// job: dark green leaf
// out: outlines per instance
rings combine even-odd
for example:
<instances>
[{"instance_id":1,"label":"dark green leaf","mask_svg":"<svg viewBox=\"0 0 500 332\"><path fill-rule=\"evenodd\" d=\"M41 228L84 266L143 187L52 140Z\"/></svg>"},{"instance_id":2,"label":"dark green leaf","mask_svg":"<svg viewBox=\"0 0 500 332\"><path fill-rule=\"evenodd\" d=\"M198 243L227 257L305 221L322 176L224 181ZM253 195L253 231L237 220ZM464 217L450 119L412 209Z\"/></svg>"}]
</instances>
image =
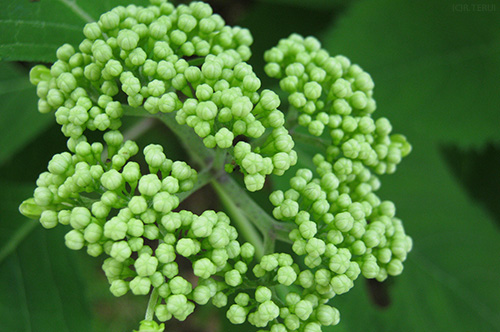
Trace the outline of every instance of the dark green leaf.
<instances>
[{"instance_id":1,"label":"dark green leaf","mask_svg":"<svg viewBox=\"0 0 500 332\"><path fill-rule=\"evenodd\" d=\"M355 3L324 39L327 47L332 54L344 54L371 74L376 84L375 96L382 112L394 111L395 115L390 114L397 129L403 123L422 136L431 137L444 143L452 141L462 144L480 144L489 139L500 137L498 126L500 122L498 83L500 72L500 9L495 1L490 0L475 4L464 5L451 0L445 1L426 1L407 2L381 1Z\"/></svg>"},{"instance_id":2,"label":"dark green leaf","mask_svg":"<svg viewBox=\"0 0 500 332\"><path fill-rule=\"evenodd\" d=\"M285 4L263 3L257 3L238 24L249 29L254 37L254 43L252 46L253 55L250 61L256 73L263 83L262 85L268 88L277 82L270 80L265 74L263 69L265 64L263 57L264 52L277 44L280 39L286 38L293 33L299 33L304 35L317 34L325 28L331 21L333 17L333 10L323 10L286 6Z\"/></svg>"},{"instance_id":3,"label":"dark green leaf","mask_svg":"<svg viewBox=\"0 0 500 332\"><path fill-rule=\"evenodd\" d=\"M66 331L76 331L89 332L91 323L88 306L85 300L83 284L78 267L75 262L76 253L65 248L63 236L65 231L61 228L49 231L44 230L37 225L38 221L28 220L18 213L18 207L19 203L32 193L33 186L29 185L2 182L0 194L0 212L2 216L0 223L1 230L0 265L1 272L0 279L0 317L2 317L2 330L9 331L35 331L39 332Z\"/></svg>"},{"instance_id":4,"label":"dark green leaf","mask_svg":"<svg viewBox=\"0 0 500 332\"><path fill-rule=\"evenodd\" d=\"M4 272L0 275L0 291L2 295L0 299L0 315L2 319L2 328L6 331L69 331L79 331L86 332L90 331L90 319L88 306L84 299L82 284L78 269L74 262L74 253L64 247L61 231L48 232L39 228L35 232L31 233L16 251L1 265Z\"/></svg>"},{"instance_id":5,"label":"dark green leaf","mask_svg":"<svg viewBox=\"0 0 500 332\"><path fill-rule=\"evenodd\" d=\"M7 60L38 61L51 62L55 60L55 50L64 43L69 43L77 46L83 38L82 30L85 23L96 21L102 13L118 5L126 5L132 3L139 5L148 4L145 0L128 1L110 0L73 0L29 1L20 1L0 0L1 11L0 12L0 59Z\"/></svg>"},{"instance_id":6,"label":"dark green leaf","mask_svg":"<svg viewBox=\"0 0 500 332\"><path fill-rule=\"evenodd\" d=\"M457 179L472 198L478 202L490 212L491 217L495 219L497 226L500 226L500 206L498 203L500 200L500 174L498 171L500 168L500 146L490 143L479 149L472 148L466 149L454 146L444 146L442 149L446 162Z\"/></svg>"},{"instance_id":7,"label":"dark green leaf","mask_svg":"<svg viewBox=\"0 0 500 332\"><path fill-rule=\"evenodd\" d=\"M52 116L40 114L37 110L37 99L35 87L30 84L27 72L23 71L12 63L0 62L0 147L0 164L25 145L54 122Z\"/></svg>"},{"instance_id":8,"label":"dark green leaf","mask_svg":"<svg viewBox=\"0 0 500 332\"><path fill-rule=\"evenodd\" d=\"M307 1L297 0L261 0L259 1L264 2L278 4L284 4L289 6L293 6L305 8L324 9L340 8L344 7L349 4L352 0L347 1L343 0L311 0Z\"/></svg>"},{"instance_id":9,"label":"dark green leaf","mask_svg":"<svg viewBox=\"0 0 500 332\"><path fill-rule=\"evenodd\" d=\"M38 223L26 218L19 213L18 208L22 201L30 197L33 193L35 186L34 184L16 183L0 181L0 185L2 189L0 192L0 210L2 217L0 221L0 264L12 253L16 250L18 246L31 231L36 227Z\"/></svg>"}]
</instances>

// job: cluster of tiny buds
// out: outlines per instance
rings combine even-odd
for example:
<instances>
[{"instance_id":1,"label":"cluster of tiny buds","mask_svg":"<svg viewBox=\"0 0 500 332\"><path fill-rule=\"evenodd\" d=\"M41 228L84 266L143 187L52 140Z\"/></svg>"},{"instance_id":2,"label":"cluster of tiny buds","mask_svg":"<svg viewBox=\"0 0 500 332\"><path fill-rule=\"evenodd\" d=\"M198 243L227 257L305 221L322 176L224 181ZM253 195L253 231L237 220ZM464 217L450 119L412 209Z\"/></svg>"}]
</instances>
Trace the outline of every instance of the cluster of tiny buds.
<instances>
[{"instance_id":1,"label":"cluster of tiny buds","mask_svg":"<svg viewBox=\"0 0 500 332\"><path fill-rule=\"evenodd\" d=\"M304 38L293 33L289 38L281 40L278 45L265 53L266 73L271 77L280 79L280 87L288 96L288 102L299 112L298 124L307 128L308 132L315 136L321 136L326 132L328 141L326 155L330 162L342 156L359 161L375 170L378 174L393 173L403 157L409 154L411 147L404 136L396 134L391 135L392 126L386 118L373 119L372 115L376 108L375 100L372 98L374 85L371 76L344 56L330 56L326 50L322 49L319 41L313 37Z\"/></svg>"},{"instance_id":2,"label":"cluster of tiny buds","mask_svg":"<svg viewBox=\"0 0 500 332\"><path fill-rule=\"evenodd\" d=\"M172 318L184 320L195 310L195 304L202 305L209 303L222 308L232 301L227 311L228 320L238 325L247 320L258 328L270 326L272 331L296 330L313 316L317 321L306 324L308 330L315 331L322 325L338 324L339 312L326 304L325 299L306 293L288 293L285 305L277 299L270 287L277 285L289 286L295 284L303 286L304 274L289 253L270 254L256 260L254 247L250 243L239 244L237 231L223 212L206 211L198 216L187 210L174 211L180 203L177 194L192 189L198 174L184 162L174 162L167 159L160 145L148 145L142 150L149 172L141 172L139 164L129 159L139 152L137 145L131 141L123 141L123 137L118 131L109 131L104 136L108 149L105 157L102 143L79 142L75 154L65 153L55 155L48 165L48 171L40 174L34 196L21 205L21 211L26 215L39 218L42 225L49 229L61 224L71 228L65 237L66 247L75 250L86 249L91 256L107 255L102 268L110 284L110 290L116 297L130 292L137 295L145 295L156 289L161 299L153 310L161 323ZM191 261L192 272L198 279L196 286L180 274L177 257L183 257ZM141 324L143 330L152 324L161 325L148 321Z\"/></svg>"},{"instance_id":3,"label":"cluster of tiny buds","mask_svg":"<svg viewBox=\"0 0 500 332\"><path fill-rule=\"evenodd\" d=\"M127 109L143 108L149 114L173 113L178 124L191 126L207 147L232 150L236 136L245 136L250 139L263 138L263 149L251 152L270 159L271 163L263 170L252 172L242 165L243 158L234 158L233 166L239 164L249 191L260 190L264 184L265 176L272 173L280 175L296 163L293 141L284 127L284 114L277 109L280 104L279 96L269 90L259 91L261 84L250 65L245 62L251 55L249 47L253 40L247 29L225 26L223 19L206 4L199 2L175 7L165 1L153 1L153 5L146 8L135 6L117 7L102 15L98 22L87 24L84 29L85 40L80 44L78 52L68 43L57 50L58 59L49 69L41 65L34 67L30 74L32 83L36 84L39 98L39 111L43 113L55 111L56 120L62 127L62 131L68 138L68 146L72 149L87 130L96 131L118 130L121 126L121 119Z\"/></svg>"},{"instance_id":4,"label":"cluster of tiny buds","mask_svg":"<svg viewBox=\"0 0 500 332\"><path fill-rule=\"evenodd\" d=\"M270 90L261 90L261 82L248 63L252 36L247 29L228 26L206 3L194 2L176 7L164 0L151 0L151 6L118 6L83 28L84 38L77 50L67 43L57 50L57 61L49 68L35 65L30 74L31 82L37 86L38 108L41 113L53 112L66 138L69 151L54 155L37 181L33 197L22 203L20 210L26 216L38 219L43 226L49 229L61 224L70 228L65 237L66 247L75 250L86 249L90 256L106 256L102 267L114 296L155 294L159 296L152 309L158 322L148 319L141 322L138 331L162 331L169 319L185 320L199 305L212 304L219 308L226 307L226 317L234 324L249 323L263 332L320 332L323 326L337 325L341 315L329 302L334 296L348 292L359 276L382 280L400 274L412 243L396 213L394 203L380 199L375 193L381 187L377 174L391 173L412 148L404 136L393 134L391 125L385 117L374 120L373 82L369 74L343 56L331 57L315 38L292 35L267 52L265 71L270 77L278 79L292 109L285 118L278 95ZM254 245L242 242L226 213L208 210L198 215L179 208L180 200L196 189L198 173L186 163L168 159L161 145L151 144L142 149L133 141L125 139L121 131L122 117L127 114L163 117L191 128L207 148L228 151L232 159L224 166L228 174L238 167L248 191L260 191L269 175L282 175L299 161L292 136L305 128L324 149L312 159L316 169L299 169L291 179L289 188L275 191L269 197L276 221L290 227L291 253L270 253L258 258ZM102 139L89 143L88 130L101 132ZM190 275L183 274L178 260L190 262ZM290 134L285 126L295 121L298 127Z\"/></svg>"}]
</instances>

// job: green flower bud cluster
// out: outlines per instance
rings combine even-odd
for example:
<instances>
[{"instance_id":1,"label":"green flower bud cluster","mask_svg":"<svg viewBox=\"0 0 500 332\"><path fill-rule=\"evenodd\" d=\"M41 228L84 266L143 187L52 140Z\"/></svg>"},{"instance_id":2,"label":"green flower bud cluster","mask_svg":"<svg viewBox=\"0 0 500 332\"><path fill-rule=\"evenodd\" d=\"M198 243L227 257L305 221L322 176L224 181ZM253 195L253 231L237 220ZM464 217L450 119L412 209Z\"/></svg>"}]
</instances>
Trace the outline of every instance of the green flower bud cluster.
<instances>
[{"instance_id":1,"label":"green flower bud cluster","mask_svg":"<svg viewBox=\"0 0 500 332\"><path fill-rule=\"evenodd\" d=\"M374 193L380 186L378 179L359 161L339 160L333 165L318 153L313 160L316 166L317 178L310 169L300 169L290 181L290 189L285 191L277 190L270 195L270 201L275 207L272 213L276 219L286 222L292 222L298 227L291 232L289 237L293 242L292 250L304 259L304 265L308 268L299 273L297 283L306 291L323 299L329 299L336 295L348 292L360 274L367 278L375 278L379 281L383 281L389 276L399 275L403 269L403 263L412 247L412 239L405 233L401 220L395 217L395 205L389 201L383 201Z\"/></svg>"},{"instance_id":2,"label":"green flower bud cluster","mask_svg":"<svg viewBox=\"0 0 500 332\"><path fill-rule=\"evenodd\" d=\"M19 207L24 215L38 219L45 229L65 224L70 228L65 237L66 246L75 250L86 249L91 256L106 255L103 268L114 296L152 294L152 310L158 321L184 320L200 305L210 303L219 308L226 307L226 316L234 324L249 323L257 328L272 332L300 331L320 332L322 327L339 324L339 311L327 303L336 295L348 292L360 275L381 281L400 274L412 243L396 213L394 203L380 199L375 193L381 187L377 174L391 173L412 148L403 135L392 134L392 126L386 118L372 119L375 106L371 76L342 56L331 57L315 38L293 35L265 53L267 75L278 79L292 109L286 120L279 108L281 101L275 91L261 90L261 82L248 63L252 36L247 29L228 26L207 4L196 2L176 7L164 0L151 0L151 6L119 6L102 15L98 22L87 24L84 29L85 38L77 49L65 44L57 50L57 61L49 68L35 65L30 74L31 82L37 86L40 113L53 112L67 140L68 151L55 155L39 178L32 197ZM312 159L316 170L298 169L287 190L276 190L270 196L274 218L289 227L293 253L269 253L257 259L254 244L238 242L239 234L225 213L208 210L199 215L178 209L181 197L195 188L198 174L186 162L169 160L160 145L150 144L143 149L143 163L135 162L140 149L135 142L125 139L120 130L125 112L137 114L139 108L147 115L161 116L191 128L207 148L226 149L232 157L224 167L228 173L239 167L248 191L261 190L269 174L281 175L298 162L295 143L284 124L294 122L294 109L298 112L297 123L308 130L325 148ZM165 327L147 316L137 331L162 331ZM178 265L179 258L189 261L197 283L182 274ZM103 141L89 142L88 131L99 131ZM212 181L218 180L214 161Z\"/></svg>"},{"instance_id":3,"label":"green flower bud cluster","mask_svg":"<svg viewBox=\"0 0 500 332\"><path fill-rule=\"evenodd\" d=\"M281 102L276 94L268 90L258 93L261 83L247 62L251 55L249 47L254 40L247 29L227 26L219 15L213 14L210 6L199 1L176 7L165 1L152 1L152 5L145 8L133 5L117 7L102 15L98 22L87 24L84 29L85 38L79 46L79 52L66 43L56 51L58 59L49 69L41 65L34 67L30 75L32 83L36 85L39 98L39 111L43 113L55 111L56 120L62 127L62 131L73 145L84 136L86 130L96 131L118 130L126 107L142 107L149 113L175 113L175 119L179 124L191 126L208 148L232 149L235 137L242 135L254 139L267 135L266 148L253 153L265 158L278 159L257 172L249 172L242 164L244 158L234 158L234 164L241 166L249 190L254 191L262 189L265 176L272 173L281 174L295 163L296 155L293 149L293 141L284 127L284 115L278 108Z\"/></svg>"},{"instance_id":4,"label":"green flower bud cluster","mask_svg":"<svg viewBox=\"0 0 500 332\"><path fill-rule=\"evenodd\" d=\"M393 173L403 157L411 151L411 147L404 136L392 133L392 126L386 118L373 119L372 114L376 108L373 92L374 84L370 75L362 70L358 65L352 63L344 56L330 56L326 50L322 49L319 41L313 37L304 38L293 33L289 38L281 40L278 45L265 53L266 66L265 71L271 77L279 79L281 89L288 94L288 101L299 113L298 124L306 128L311 135L320 136L327 132L329 142L326 154L330 162L341 157L357 160L374 169L377 174Z\"/></svg>"},{"instance_id":5,"label":"green flower bud cluster","mask_svg":"<svg viewBox=\"0 0 500 332\"><path fill-rule=\"evenodd\" d=\"M31 217L39 217L42 225L46 228L52 228L59 224L70 225L72 229L66 236L66 245L72 249L79 250L86 246L90 255L97 256L104 252L124 259L129 257L132 251L142 249L143 237L153 240L158 239L160 228L155 223L160 215L169 213L179 205L178 194L192 189L197 180L197 172L185 163L167 159L161 146L150 144L143 151L151 173L145 175L141 170L139 164L130 160L140 150L134 141L123 141L123 136L117 131L110 131L103 135L108 144L107 155L103 150L103 144L81 141L76 145L74 154L67 152L55 155L48 164L48 170L40 175L32 198L21 205L21 213Z\"/></svg>"},{"instance_id":6,"label":"green flower bud cluster","mask_svg":"<svg viewBox=\"0 0 500 332\"><path fill-rule=\"evenodd\" d=\"M230 223L228 216L222 212L206 211L199 216L185 210L174 212L179 204L178 194L192 189L197 177L196 171L183 162L173 161L166 157L161 146L152 144L145 147L143 153L150 172L144 174L137 163L129 159L138 153L138 146L132 141L123 142L123 136L117 131L109 131L103 136L108 145L107 156L103 150L103 144L82 141L76 145L74 154L67 152L55 155L48 165L48 170L39 176L33 197L24 202L19 209L27 216L38 217L45 228L53 228L59 224L71 226L65 237L66 247L75 250L86 248L89 255L96 256L103 254L109 257L104 260L103 269L110 284L110 291L116 296L122 296L129 291L137 295L147 295L154 287L160 297L154 311L158 320L163 322L173 318L183 320L195 310L195 304L203 305L210 302L219 307L227 305L227 293L241 285L255 253L255 248L249 243L239 244L237 231ZM192 272L199 278L196 287L180 275L177 257L183 257L192 262ZM159 330L163 327L151 321L143 321L140 330L155 329ZM215 281L214 275L225 281ZM158 244L152 247L147 240Z\"/></svg>"},{"instance_id":7,"label":"green flower bud cluster","mask_svg":"<svg viewBox=\"0 0 500 332\"><path fill-rule=\"evenodd\" d=\"M321 326L327 326L339 324L340 317L337 309L326 304L330 297L317 292L314 287L308 286L315 283L315 277L310 270L301 271L301 267L295 262L291 255L283 253L273 253L265 256L247 272L247 285L252 287L244 292L239 292L234 298L234 303L229 306L226 316L234 324L241 324L246 321L258 328L266 328L266 331L321 331ZM280 299L276 294L277 287L289 286L294 285L294 290L288 292L284 299ZM317 273L317 278L325 285L329 284L331 277L322 270ZM300 287L304 288L302 292L294 291ZM342 284L343 279L336 283Z\"/></svg>"}]
</instances>

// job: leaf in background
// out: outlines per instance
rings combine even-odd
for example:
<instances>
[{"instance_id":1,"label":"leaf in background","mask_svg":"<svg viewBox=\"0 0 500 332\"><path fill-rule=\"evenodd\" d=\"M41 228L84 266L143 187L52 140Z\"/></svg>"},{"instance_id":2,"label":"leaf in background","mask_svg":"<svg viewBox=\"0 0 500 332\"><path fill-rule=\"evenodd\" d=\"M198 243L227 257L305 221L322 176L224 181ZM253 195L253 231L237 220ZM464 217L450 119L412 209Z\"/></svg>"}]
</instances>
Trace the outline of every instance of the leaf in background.
<instances>
[{"instance_id":1,"label":"leaf in background","mask_svg":"<svg viewBox=\"0 0 500 332\"><path fill-rule=\"evenodd\" d=\"M69 250L65 247L63 238L64 230L60 227L54 230L47 231L37 227L38 221L28 220L18 213L18 204L32 193L33 185L15 183L1 182L0 201L0 227L1 231L0 262L0 302L1 331L33 331L42 332L65 331L72 332L77 331L86 332L90 331L90 321L89 309L85 299L83 285L75 258L78 254Z\"/></svg>"},{"instance_id":2,"label":"leaf in background","mask_svg":"<svg viewBox=\"0 0 500 332\"><path fill-rule=\"evenodd\" d=\"M84 37L82 31L84 24L98 20L102 13L118 5L127 5L133 3L139 5L145 5L149 3L145 0L128 0L124 1L114 0L57 0L30 2L32 1L22 1L0 0L1 11L0 12L0 59L6 60L53 62L56 58L54 53L61 44L68 43L77 46Z\"/></svg>"},{"instance_id":3,"label":"leaf in background","mask_svg":"<svg viewBox=\"0 0 500 332\"><path fill-rule=\"evenodd\" d=\"M312 34L316 34L328 26L333 18L333 14L332 10L322 10L289 6L284 4L264 3L257 3L238 24L250 30L253 36L254 42L251 48L253 54L250 62L254 69L257 75L262 81L262 86L269 88L276 84L276 81L267 77L264 72L264 67L265 63L263 57L265 51L276 45L280 39L288 37L291 33Z\"/></svg>"},{"instance_id":4,"label":"leaf in background","mask_svg":"<svg viewBox=\"0 0 500 332\"><path fill-rule=\"evenodd\" d=\"M412 131L444 143L452 141L461 144L473 144L477 146L492 138L500 138L498 127L500 121L498 83L500 75L500 7L492 0L483 1L474 8L472 3L467 6L452 0L435 2L430 0L406 3L380 0L369 4L365 1L355 3L348 14L336 22L336 26L324 37L325 45L332 54L344 54L371 74L376 84L375 97L382 111L392 109L398 116L393 116L396 129L401 124L411 125Z\"/></svg>"},{"instance_id":5,"label":"leaf in background","mask_svg":"<svg viewBox=\"0 0 500 332\"><path fill-rule=\"evenodd\" d=\"M497 226L500 226L500 206L498 203L500 200L500 174L498 170L500 169L500 147L492 143L488 143L480 149L471 148L471 149L460 148L455 146L445 146L441 148L449 167L457 179L470 196L478 202L490 212L491 217L495 219Z\"/></svg>"},{"instance_id":6,"label":"leaf in background","mask_svg":"<svg viewBox=\"0 0 500 332\"><path fill-rule=\"evenodd\" d=\"M14 153L23 147L54 122L53 116L43 115L37 111L37 100L36 89L29 81L28 75L17 67L12 63L0 62L0 165Z\"/></svg>"},{"instance_id":7,"label":"leaf in background","mask_svg":"<svg viewBox=\"0 0 500 332\"><path fill-rule=\"evenodd\" d=\"M341 323L352 331L500 331L500 290L498 286L500 241L498 231L485 213L468 199L446 166L440 147L445 144L474 146L499 136L498 126L500 122L498 84L500 69L500 13L486 1L480 7L448 1L397 2L385 0L357 2L324 38L324 44L332 54L344 54L371 74L376 84L375 95L379 109L377 113L390 119L396 131L407 135L414 149L396 174L382 178L381 198L394 200L408 233L414 238L414 248L405 264L405 272L394 280L394 287L389 288L391 304L384 312L373 307L359 282L354 291L331 301L339 307L343 316Z\"/></svg>"},{"instance_id":8,"label":"leaf in background","mask_svg":"<svg viewBox=\"0 0 500 332\"><path fill-rule=\"evenodd\" d=\"M354 1L350 0L346 1L347 0L310 0L306 1L300 0L259 0L259 2L277 4L285 4L289 6L294 6L298 7L315 9L328 10L334 8L339 8L344 7Z\"/></svg>"}]
</instances>

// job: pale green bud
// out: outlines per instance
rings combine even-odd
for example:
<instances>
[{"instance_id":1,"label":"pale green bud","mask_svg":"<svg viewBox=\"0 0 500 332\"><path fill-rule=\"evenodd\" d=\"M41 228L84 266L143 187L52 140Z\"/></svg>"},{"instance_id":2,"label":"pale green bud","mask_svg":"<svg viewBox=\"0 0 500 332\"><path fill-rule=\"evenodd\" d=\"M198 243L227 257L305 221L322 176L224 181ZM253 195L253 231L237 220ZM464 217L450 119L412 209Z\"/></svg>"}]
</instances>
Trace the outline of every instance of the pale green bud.
<instances>
[{"instance_id":1,"label":"pale green bud","mask_svg":"<svg viewBox=\"0 0 500 332\"><path fill-rule=\"evenodd\" d=\"M82 249L85 243L85 241L83 235L80 231L76 230L70 230L65 236L65 245L69 248L73 250L78 250Z\"/></svg>"},{"instance_id":2,"label":"pale green bud","mask_svg":"<svg viewBox=\"0 0 500 332\"><path fill-rule=\"evenodd\" d=\"M129 289L128 282L127 282L123 280L115 280L111 283L110 288L111 293L115 296L118 297L125 295Z\"/></svg>"},{"instance_id":3,"label":"pale green bud","mask_svg":"<svg viewBox=\"0 0 500 332\"><path fill-rule=\"evenodd\" d=\"M130 281L129 286L133 294L138 295L146 295L149 293L151 286L151 282L149 278L145 277L138 276L136 277Z\"/></svg>"},{"instance_id":4,"label":"pale green bud","mask_svg":"<svg viewBox=\"0 0 500 332\"><path fill-rule=\"evenodd\" d=\"M213 275L216 271L216 267L214 263L207 258L202 258L194 263L193 266L193 272L195 275L205 279L208 278Z\"/></svg>"},{"instance_id":5,"label":"pale green bud","mask_svg":"<svg viewBox=\"0 0 500 332\"><path fill-rule=\"evenodd\" d=\"M111 248L110 256L114 258L119 262L123 262L131 256L132 252L127 242L125 241L114 242Z\"/></svg>"}]
</instances>

